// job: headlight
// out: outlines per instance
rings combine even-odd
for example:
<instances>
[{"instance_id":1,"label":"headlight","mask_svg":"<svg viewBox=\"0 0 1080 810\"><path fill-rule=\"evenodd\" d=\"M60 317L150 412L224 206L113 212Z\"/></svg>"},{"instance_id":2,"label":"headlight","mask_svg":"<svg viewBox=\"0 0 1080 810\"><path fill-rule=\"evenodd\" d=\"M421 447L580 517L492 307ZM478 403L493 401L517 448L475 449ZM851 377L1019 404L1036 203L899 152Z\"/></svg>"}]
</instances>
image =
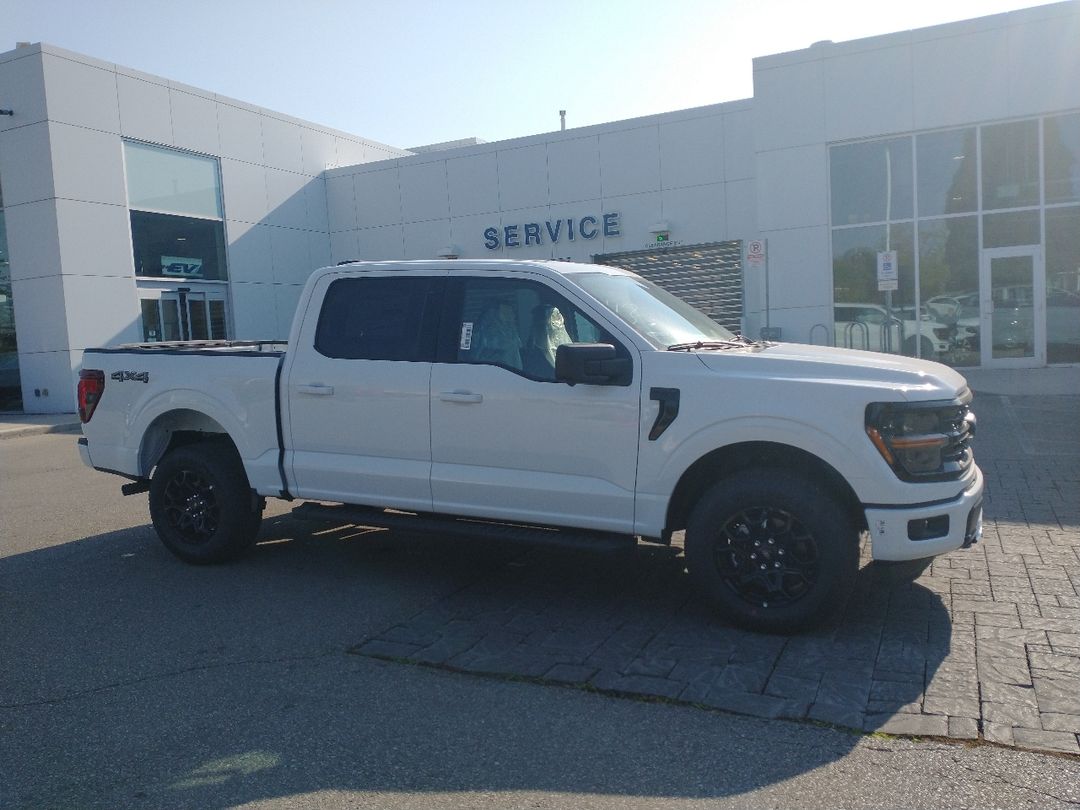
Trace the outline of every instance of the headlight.
<instances>
[{"instance_id":1,"label":"headlight","mask_svg":"<svg viewBox=\"0 0 1080 810\"><path fill-rule=\"evenodd\" d=\"M871 403L866 410L866 433L885 461L903 481L942 481L960 478L973 462L970 440L975 431L975 418L970 409L971 393L966 391L955 400L918 403Z\"/></svg>"}]
</instances>

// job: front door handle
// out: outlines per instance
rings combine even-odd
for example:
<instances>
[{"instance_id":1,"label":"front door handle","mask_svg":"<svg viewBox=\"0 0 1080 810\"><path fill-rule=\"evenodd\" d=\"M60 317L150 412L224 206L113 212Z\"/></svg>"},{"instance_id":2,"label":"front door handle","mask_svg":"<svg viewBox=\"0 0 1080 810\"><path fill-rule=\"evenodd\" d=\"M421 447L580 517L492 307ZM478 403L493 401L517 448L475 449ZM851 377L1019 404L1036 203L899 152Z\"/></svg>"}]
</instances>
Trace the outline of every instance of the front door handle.
<instances>
[{"instance_id":1,"label":"front door handle","mask_svg":"<svg viewBox=\"0 0 1080 810\"><path fill-rule=\"evenodd\" d=\"M334 387L330 385L320 384L303 384L296 386L299 393L312 395L327 396L334 394Z\"/></svg>"},{"instance_id":2,"label":"front door handle","mask_svg":"<svg viewBox=\"0 0 1080 810\"><path fill-rule=\"evenodd\" d=\"M470 404L482 403L483 398L482 394L465 391L453 391L449 392L440 392L439 397L440 401Z\"/></svg>"}]
</instances>

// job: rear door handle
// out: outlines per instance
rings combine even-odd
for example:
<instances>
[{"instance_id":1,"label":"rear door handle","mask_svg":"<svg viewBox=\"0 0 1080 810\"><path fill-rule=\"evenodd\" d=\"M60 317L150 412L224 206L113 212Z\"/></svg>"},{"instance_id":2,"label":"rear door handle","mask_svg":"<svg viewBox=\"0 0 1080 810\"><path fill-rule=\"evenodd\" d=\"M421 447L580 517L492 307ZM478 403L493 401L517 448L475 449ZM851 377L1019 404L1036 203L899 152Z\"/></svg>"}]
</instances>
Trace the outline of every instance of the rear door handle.
<instances>
[{"instance_id":1,"label":"rear door handle","mask_svg":"<svg viewBox=\"0 0 1080 810\"><path fill-rule=\"evenodd\" d=\"M474 404L481 403L483 399L482 394L465 391L453 391L449 392L442 392L438 395L441 401L469 404Z\"/></svg>"},{"instance_id":2,"label":"rear door handle","mask_svg":"<svg viewBox=\"0 0 1080 810\"><path fill-rule=\"evenodd\" d=\"M297 386L298 392L304 394L326 396L334 395L334 387L330 385L320 384L302 384Z\"/></svg>"}]
</instances>

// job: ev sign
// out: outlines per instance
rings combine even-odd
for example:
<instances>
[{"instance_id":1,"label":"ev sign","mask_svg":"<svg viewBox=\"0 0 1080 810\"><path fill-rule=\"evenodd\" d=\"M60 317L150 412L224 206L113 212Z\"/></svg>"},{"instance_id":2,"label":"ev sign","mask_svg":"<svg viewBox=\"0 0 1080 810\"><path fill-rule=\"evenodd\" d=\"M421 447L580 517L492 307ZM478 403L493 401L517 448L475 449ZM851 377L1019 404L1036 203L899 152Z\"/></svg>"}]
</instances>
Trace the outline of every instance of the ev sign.
<instances>
[{"instance_id":1,"label":"ev sign","mask_svg":"<svg viewBox=\"0 0 1080 810\"><path fill-rule=\"evenodd\" d=\"M879 291L894 291L898 290L898 278L897 251L879 251L877 255L877 278Z\"/></svg>"}]
</instances>

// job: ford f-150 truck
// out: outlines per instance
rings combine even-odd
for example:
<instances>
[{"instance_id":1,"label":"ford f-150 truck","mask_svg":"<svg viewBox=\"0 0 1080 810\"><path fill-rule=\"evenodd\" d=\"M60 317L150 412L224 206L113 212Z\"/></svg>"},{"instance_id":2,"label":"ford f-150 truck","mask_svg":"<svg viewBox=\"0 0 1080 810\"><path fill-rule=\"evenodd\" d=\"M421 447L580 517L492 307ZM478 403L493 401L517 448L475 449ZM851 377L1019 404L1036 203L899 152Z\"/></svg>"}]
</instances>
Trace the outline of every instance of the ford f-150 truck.
<instances>
[{"instance_id":1,"label":"ford f-150 truck","mask_svg":"<svg viewBox=\"0 0 1080 810\"><path fill-rule=\"evenodd\" d=\"M868 535L875 560L921 559L971 545L981 533L983 478L969 446L975 425L965 379L944 365L891 355L808 345L758 342L733 334L671 294L631 272L600 265L555 262L458 260L343 264L314 272L302 293L288 342L152 343L86 350L77 393L83 429L78 448L86 465L129 478L124 493L148 491L151 520L167 549L190 563L212 563L236 557L255 541L266 497L312 501L298 509L337 510L351 522L379 526L406 521L458 535L493 529L571 536L581 543L618 536L666 544L682 530L689 576L735 621L757 630L792 631L816 622L839 605L858 569L860 542Z\"/></svg>"}]
</instances>

